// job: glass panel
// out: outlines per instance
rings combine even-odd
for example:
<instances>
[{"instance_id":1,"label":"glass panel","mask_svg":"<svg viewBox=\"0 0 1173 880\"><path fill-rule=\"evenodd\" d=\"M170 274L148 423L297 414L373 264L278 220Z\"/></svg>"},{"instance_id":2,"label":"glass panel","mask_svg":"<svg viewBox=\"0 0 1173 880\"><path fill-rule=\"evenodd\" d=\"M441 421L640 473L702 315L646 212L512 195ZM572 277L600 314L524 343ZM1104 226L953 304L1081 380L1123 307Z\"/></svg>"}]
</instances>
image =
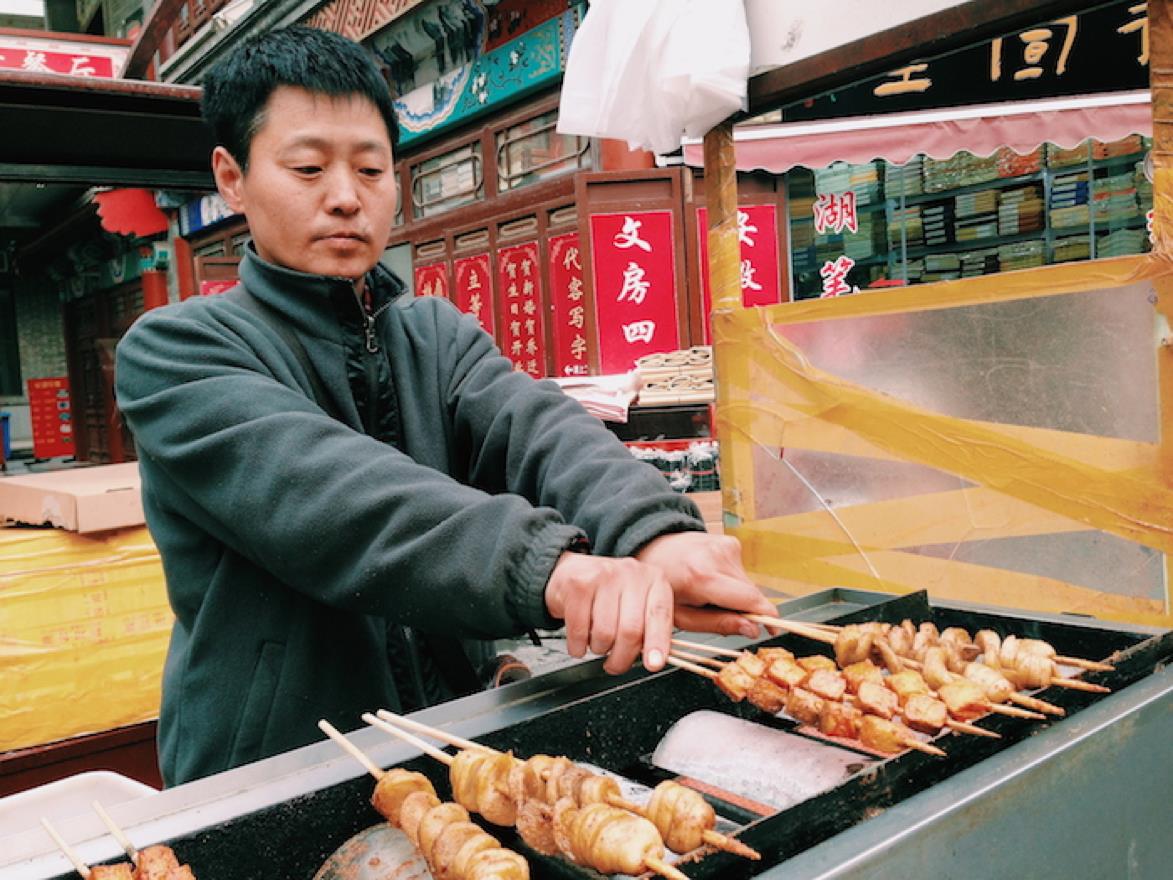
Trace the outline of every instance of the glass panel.
<instances>
[{"instance_id":1,"label":"glass panel","mask_svg":"<svg viewBox=\"0 0 1173 880\"><path fill-rule=\"evenodd\" d=\"M224 239L221 238L192 249L194 257L223 257L226 253L226 244Z\"/></svg>"},{"instance_id":2,"label":"glass panel","mask_svg":"<svg viewBox=\"0 0 1173 880\"><path fill-rule=\"evenodd\" d=\"M480 142L475 142L424 161L412 167L411 195L416 216L428 217L484 198L483 166Z\"/></svg>"},{"instance_id":3,"label":"glass panel","mask_svg":"<svg viewBox=\"0 0 1173 880\"><path fill-rule=\"evenodd\" d=\"M247 245L251 240L251 233L247 231L234 235L231 241L232 253L233 256L243 256Z\"/></svg>"},{"instance_id":4,"label":"glass panel","mask_svg":"<svg viewBox=\"0 0 1173 880\"><path fill-rule=\"evenodd\" d=\"M497 133L496 137L498 170L498 189L502 192L582 168L590 167L589 138L572 135L561 135L556 132L557 112L553 110Z\"/></svg>"},{"instance_id":5,"label":"glass panel","mask_svg":"<svg viewBox=\"0 0 1173 880\"><path fill-rule=\"evenodd\" d=\"M949 280L1077 260L1142 253L1150 250L1145 216L1152 206L1152 186L1142 171L1152 139L1135 135L1110 143L1089 140L1070 150L1047 144L1024 156L1004 148L985 158L961 152L943 161L920 155L901 167L880 160L859 165L840 163L818 170L794 169L785 176L790 202L793 283L796 299L840 295L866 289Z\"/></svg>"}]
</instances>

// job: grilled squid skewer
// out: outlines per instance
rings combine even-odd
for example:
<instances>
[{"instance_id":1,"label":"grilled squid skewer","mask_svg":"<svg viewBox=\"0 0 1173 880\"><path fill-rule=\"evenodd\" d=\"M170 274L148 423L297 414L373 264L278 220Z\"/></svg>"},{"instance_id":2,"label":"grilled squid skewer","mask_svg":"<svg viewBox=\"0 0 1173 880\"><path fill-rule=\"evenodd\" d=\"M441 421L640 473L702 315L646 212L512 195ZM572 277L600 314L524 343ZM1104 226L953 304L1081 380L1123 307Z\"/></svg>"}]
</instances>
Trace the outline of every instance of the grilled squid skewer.
<instances>
[{"instance_id":1,"label":"grilled squid skewer","mask_svg":"<svg viewBox=\"0 0 1173 880\"><path fill-rule=\"evenodd\" d=\"M736 839L715 831L716 815L711 806L694 790L670 781L660 782L646 807L624 800L619 783L611 777L589 771L566 758L538 754L524 760L510 756L512 766L508 778L508 788L517 812L516 825L531 846L550 855L552 840L545 829L546 813L538 804L551 808L560 799L569 798L580 807L593 803L603 803L644 817L653 822L669 849L679 853L690 852L706 844L752 860L760 860L760 854ZM388 724L409 729L467 751L478 751L494 755L501 755L490 747L379 709L373 724L386 731Z\"/></svg>"},{"instance_id":2,"label":"grilled squid skewer","mask_svg":"<svg viewBox=\"0 0 1173 880\"><path fill-rule=\"evenodd\" d=\"M611 811L643 825L624 823L624 831L609 830L604 844L596 840L604 827L611 828L617 824L615 820L591 819L587 826L579 827L565 818L560 826L557 809L547 812L539 807L537 813L526 817L527 821L549 821L557 848L577 861L606 873L617 873L610 866L614 864L633 865L635 869L622 872L639 874L651 870L670 880L688 880L687 876L663 860L664 848L659 832L651 822L626 811L603 804L592 804L582 810L583 815L600 816L596 808ZM454 770L457 759L413 735L369 713L361 716L367 723L409 743ZM484 757L507 759L511 764L514 760L510 753L499 753L479 748L462 750L461 754L470 753ZM491 781L477 786L477 792L500 786L500 777L494 773ZM641 841L639 852L642 860L637 864L631 861L636 845L633 841ZM489 880L494 874L479 874L463 880ZM658 844L658 851L651 845L642 845L649 840L648 829ZM567 797L557 801L576 809L573 799ZM571 845L569 849L560 834L571 832ZM468 780L462 778L460 782L464 790L468 792ZM513 875L500 874L500 880L513 880ZM457 789L457 781L454 777L453 790Z\"/></svg>"},{"instance_id":3,"label":"grilled squid skewer","mask_svg":"<svg viewBox=\"0 0 1173 880\"><path fill-rule=\"evenodd\" d=\"M376 786L372 796L372 806L393 825L401 829L423 856L436 880L529 880L529 865L520 854L502 847L498 841L470 820L468 811L460 804L440 801L430 781L422 774L395 768L384 772L326 721L321 719L318 726L376 778Z\"/></svg>"}]
</instances>

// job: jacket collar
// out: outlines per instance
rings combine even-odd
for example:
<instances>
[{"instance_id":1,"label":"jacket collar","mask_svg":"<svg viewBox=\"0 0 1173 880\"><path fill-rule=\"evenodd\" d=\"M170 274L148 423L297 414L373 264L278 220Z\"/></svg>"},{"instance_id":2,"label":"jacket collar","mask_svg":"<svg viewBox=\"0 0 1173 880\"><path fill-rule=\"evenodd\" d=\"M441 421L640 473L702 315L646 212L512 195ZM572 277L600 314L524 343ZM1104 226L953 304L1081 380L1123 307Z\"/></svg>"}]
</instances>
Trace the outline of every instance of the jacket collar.
<instances>
[{"instance_id":1,"label":"jacket collar","mask_svg":"<svg viewBox=\"0 0 1173 880\"><path fill-rule=\"evenodd\" d=\"M293 323L299 331L308 335L337 339L342 331L361 326L362 316L360 302L351 279L310 274L267 262L257 254L253 244L249 241L239 268L239 280L252 294ZM376 311L406 292L405 285L397 276L379 263L365 277Z\"/></svg>"}]
</instances>

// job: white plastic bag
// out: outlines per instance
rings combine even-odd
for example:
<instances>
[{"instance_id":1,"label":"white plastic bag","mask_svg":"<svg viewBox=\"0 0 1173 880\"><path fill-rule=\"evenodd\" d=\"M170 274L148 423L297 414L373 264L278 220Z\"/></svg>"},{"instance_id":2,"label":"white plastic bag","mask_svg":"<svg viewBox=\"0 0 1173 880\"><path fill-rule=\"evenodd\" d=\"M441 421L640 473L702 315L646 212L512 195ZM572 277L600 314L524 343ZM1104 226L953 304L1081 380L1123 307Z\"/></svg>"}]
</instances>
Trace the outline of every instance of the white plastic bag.
<instances>
[{"instance_id":1,"label":"white plastic bag","mask_svg":"<svg viewBox=\"0 0 1173 880\"><path fill-rule=\"evenodd\" d=\"M742 0L594 0L573 41L562 88L558 132L626 140L631 146L666 153L677 149L683 136L698 137L744 105L750 57L750 43Z\"/></svg>"}]
</instances>

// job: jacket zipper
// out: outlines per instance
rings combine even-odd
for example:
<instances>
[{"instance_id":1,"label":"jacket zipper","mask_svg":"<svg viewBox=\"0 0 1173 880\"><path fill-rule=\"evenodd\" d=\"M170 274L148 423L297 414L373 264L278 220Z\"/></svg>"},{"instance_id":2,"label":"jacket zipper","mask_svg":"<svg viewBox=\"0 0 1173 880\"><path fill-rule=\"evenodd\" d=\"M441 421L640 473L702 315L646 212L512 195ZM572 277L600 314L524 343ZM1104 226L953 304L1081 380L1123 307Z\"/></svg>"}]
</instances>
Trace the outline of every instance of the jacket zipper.
<instances>
[{"instance_id":1,"label":"jacket zipper","mask_svg":"<svg viewBox=\"0 0 1173 880\"><path fill-rule=\"evenodd\" d=\"M369 432L377 429L378 375L377 361L374 357L380 350L375 331L377 317L392 304L387 303L373 314L368 314L362 302L361 296L356 290L355 295L363 323L364 345L363 367L367 385L367 423Z\"/></svg>"}]
</instances>

